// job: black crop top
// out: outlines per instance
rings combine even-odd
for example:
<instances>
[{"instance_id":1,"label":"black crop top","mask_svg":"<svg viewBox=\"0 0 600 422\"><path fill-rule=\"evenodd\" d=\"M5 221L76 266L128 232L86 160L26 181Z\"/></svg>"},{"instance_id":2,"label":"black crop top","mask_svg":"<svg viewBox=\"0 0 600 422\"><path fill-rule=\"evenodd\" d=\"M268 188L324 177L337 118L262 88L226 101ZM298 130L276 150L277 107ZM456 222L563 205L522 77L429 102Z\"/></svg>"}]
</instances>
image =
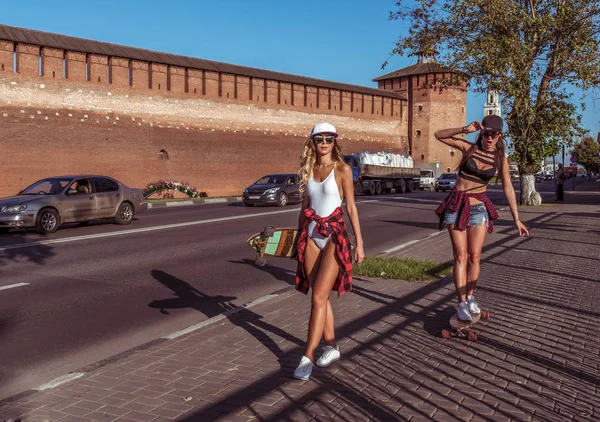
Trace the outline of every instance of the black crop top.
<instances>
[{"instance_id":1,"label":"black crop top","mask_svg":"<svg viewBox=\"0 0 600 422\"><path fill-rule=\"evenodd\" d=\"M459 169L459 176L463 179L487 185L491 179L496 174L497 168L494 159L494 154L483 150L476 146L473 153ZM481 163L479 167L477 162Z\"/></svg>"}]
</instances>

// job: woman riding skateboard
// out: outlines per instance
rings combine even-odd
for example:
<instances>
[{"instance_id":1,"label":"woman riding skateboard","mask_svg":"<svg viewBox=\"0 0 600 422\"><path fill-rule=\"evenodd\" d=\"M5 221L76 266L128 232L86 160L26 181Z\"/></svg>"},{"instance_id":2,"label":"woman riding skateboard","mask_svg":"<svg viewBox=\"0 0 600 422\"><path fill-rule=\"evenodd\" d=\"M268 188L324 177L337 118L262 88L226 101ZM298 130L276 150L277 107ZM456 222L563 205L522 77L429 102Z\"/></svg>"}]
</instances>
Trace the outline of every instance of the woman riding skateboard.
<instances>
[{"instance_id":1,"label":"woman riding skateboard","mask_svg":"<svg viewBox=\"0 0 600 422\"><path fill-rule=\"evenodd\" d=\"M352 252L349 238L343 218L342 201L345 200L347 213L356 238L355 263L361 263L364 258L364 252L358 214L354 199L354 188L351 167L344 162L337 140L338 135L335 127L328 123L319 123L314 126L306 143L302 154L300 175L300 190L303 196L303 201L298 223L299 231L296 244L298 263L295 288L306 294L312 288L311 311L308 329L308 338L304 355L294 373L294 378L306 380L310 377L314 366L314 353L323 337L326 345L323 355L315 362L318 367L326 367L340 358L340 351L336 343L333 312L329 298L331 290L338 290L338 296L352 289Z\"/></svg>"},{"instance_id":2,"label":"woman riding skateboard","mask_svg":"<svg viewBox=\"0 0 600 422\"><path fill-rule=\"evenodd\" d=\"M455 187L436 210L440 220L440 230L447 225L454 251L454 282L458 301L457 316L460 321L472 321L471 315L481 313L474 294L480 271L480 258L486 233L493 233L493 223L498 217L497 211L487 195L487 185L496 172L501 179L503 188L514 222L521 236L529 236L529 231L519 219L515 194L510 176L508 160L505 154L505 146L502 134L503 124L501 117L494 115L487 115L480 123L475 121L464 127L444 129L436 132L435 137L442 142L462 152L462 159L458 167L458 175ZM474 144L470 144L456 135L480 131Z\"/></svg>"}]
</instances>

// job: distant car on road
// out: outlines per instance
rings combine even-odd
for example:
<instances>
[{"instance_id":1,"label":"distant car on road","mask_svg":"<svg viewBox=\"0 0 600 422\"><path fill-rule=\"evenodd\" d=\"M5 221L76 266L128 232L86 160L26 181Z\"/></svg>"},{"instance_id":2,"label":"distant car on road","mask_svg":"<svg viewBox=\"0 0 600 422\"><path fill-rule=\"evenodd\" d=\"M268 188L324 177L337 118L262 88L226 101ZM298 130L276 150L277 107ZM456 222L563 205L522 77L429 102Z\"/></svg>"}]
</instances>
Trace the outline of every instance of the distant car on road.
<instances>
[{"instance_id":1,"label":"distant car on road","mask_svg":"<svg viewBox=\"0 0 600 422\"><path fill-rule=\"evenodd\" d=\"M274 174L263 176L252 185L243 190L242 199L246 206L252 206L256 204L275 204L279 206L284 206L290 203L296 203L302 201L299 189L298 174L288 173L290 174Z\"/></svg>"},{"instance_id":2,"label":"distant car on road","mask_svg":"<svg viewBox=\"0 0 600 422\"><path fill-rule=\"evenodd\" d=\"M455 186L457 177L457 173L444 173L437 179L436 189L435 187L436 192L441 191L452 190Z\"/></svg>"},{"instance_id":3,"label":"distant car on road","mask_svg":"<svg viewBox=\"0 0 600 422\"><path fill-rule=\"evenodd\" d=\"M433 170L423 169L425 170L420 170L420 190L433 190L435 186L435 175Z\"/></svg>"},{"instance_id":4,"label":"distant car on road","mask_svg":"<svg viewBox=\"0 0 600 422\"><path fill-rule=\"evenodd\" d=\"M35 227L36 231L41 234L49 234L55 232L61 224L72 222L86 223L95 219L114 218L116 223L124 225L131 223L136 213L147 209L148 205L144 198L141 189L131 188L110 177L95 175L80 175L76 176L62 176L46 178L36 182L14 196L0 199L0 232L5 232L13 228Z\"/></svg>"}]
</instances>

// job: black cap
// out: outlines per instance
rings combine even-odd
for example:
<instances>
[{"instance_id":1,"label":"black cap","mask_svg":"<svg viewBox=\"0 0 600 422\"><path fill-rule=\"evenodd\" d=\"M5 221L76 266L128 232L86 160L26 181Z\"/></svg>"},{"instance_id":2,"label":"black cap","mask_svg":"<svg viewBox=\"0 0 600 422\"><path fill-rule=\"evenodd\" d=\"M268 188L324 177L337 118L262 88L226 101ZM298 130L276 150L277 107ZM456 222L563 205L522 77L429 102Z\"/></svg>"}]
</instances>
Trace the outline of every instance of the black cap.
<instances>
[{"instance_id":1,"label":"black cap","mask_svg":"<svg viewBox=\"0 0 600 422\"><path fill-rule=\"evenodd\" d=\"M496 115L486 115L481 122L482 130L486 131L495 132L503 132L503 121L501 117Z\"/></svg>"}]
</instances>

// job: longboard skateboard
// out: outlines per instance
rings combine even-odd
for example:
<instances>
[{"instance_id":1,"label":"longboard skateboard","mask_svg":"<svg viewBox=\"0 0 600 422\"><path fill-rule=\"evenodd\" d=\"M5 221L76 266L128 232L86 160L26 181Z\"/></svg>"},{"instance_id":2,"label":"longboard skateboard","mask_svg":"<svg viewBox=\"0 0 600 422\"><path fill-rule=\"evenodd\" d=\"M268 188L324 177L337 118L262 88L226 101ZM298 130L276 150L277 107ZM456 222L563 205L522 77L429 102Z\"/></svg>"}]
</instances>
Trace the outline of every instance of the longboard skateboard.
<instances>
[{"instance_id":1,"label":"longboard skateboard","mask_svg":"<svg viewBox=\"0 0 600 422\"><path fill-rule=\"evenodd\" d=\"M480 314L471 314L472 321L462 321L458 319L457 312L452 316L449 321L451 329L442 329L442 336L444 339L448 339L452 337L467 338L471 341L477 341L477 332L473 331L471 328L481 320L479 319L490 320L490 313L482 310Z\"/></svg>"},{"instance_id":2,"label":"longboard skateboard","mask_svg":"<svg viewBox=\"0 0 600 422\"><path fill-rule=\"evenodd\" d=\"M266 263L266 256L283 257L291 258L295 244L298 232L296 228L275 228L271 226L266 226L262 232L252 235L247 241L248 246L257 253L255 264L258 266L264 266Z\"/></svg>"}]
</instances>

